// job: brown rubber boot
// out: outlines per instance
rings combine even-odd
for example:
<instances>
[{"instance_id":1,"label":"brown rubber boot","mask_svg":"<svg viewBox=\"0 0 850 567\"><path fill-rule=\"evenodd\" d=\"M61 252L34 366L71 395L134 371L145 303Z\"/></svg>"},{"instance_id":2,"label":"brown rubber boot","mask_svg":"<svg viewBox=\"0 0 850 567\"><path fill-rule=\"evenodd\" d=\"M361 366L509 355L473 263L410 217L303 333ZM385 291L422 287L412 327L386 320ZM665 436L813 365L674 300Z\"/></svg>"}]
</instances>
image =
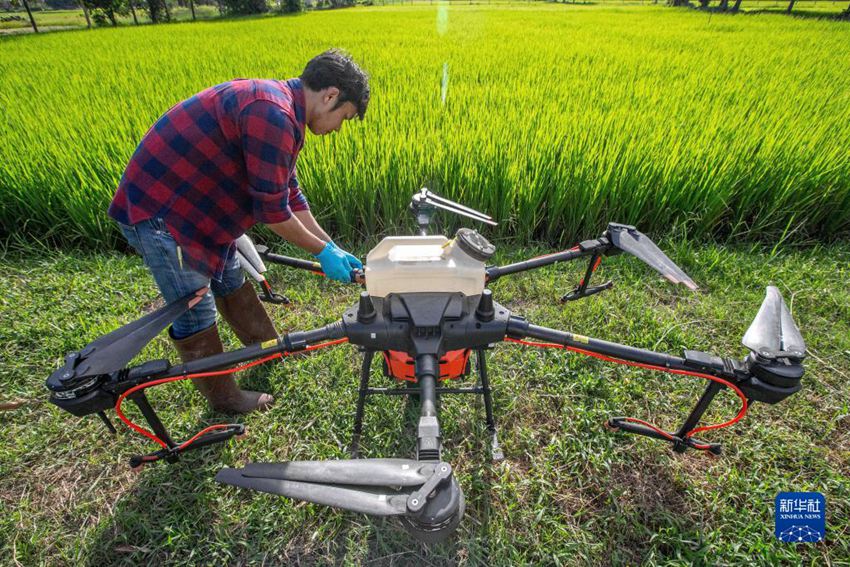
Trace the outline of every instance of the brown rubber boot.
<instances>
[{"instance_id":1,"label":"brown rubber boot","mask_svg":"<svg viewBox=\"0 0 850 567\"><path fill-rule=\"evenodd\" d=\"M229 325L242 343L246 346L256 343L279 338L277 333L251 282L246 280L244 284L236 291L224 297L215 297L215 303L218 311Z\"/></svg>"},{"instance_id":2,"label":"brown rubber boot","mask_svg":"<svg viewBox=\"0 0 850 567\"><path fill-rule=\"evenodd\" d=\"M214 410L229 413L247 413L251 411L268 409L274 399L271 395L254 391L240 390L232 374L225 375L192 379L193 383L209 403ZM183 339L171 339L184 363L223 352L223 347L218 332L217 325L213 323L211 327Z\"/></svg>"}]
</instances>

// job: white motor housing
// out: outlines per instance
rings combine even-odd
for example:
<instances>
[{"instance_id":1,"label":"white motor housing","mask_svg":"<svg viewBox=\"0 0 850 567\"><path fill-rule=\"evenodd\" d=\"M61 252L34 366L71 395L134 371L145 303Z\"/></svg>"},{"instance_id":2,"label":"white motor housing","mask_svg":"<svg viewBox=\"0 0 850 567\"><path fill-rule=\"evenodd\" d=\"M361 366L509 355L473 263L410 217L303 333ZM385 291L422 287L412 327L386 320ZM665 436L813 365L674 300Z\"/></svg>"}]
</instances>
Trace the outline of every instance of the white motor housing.
<instances>
[{"instance_id":1,"label":"white motor housing","mask_svg":"<svg viewBox=\"0 0 850 567\"><path fill-rule=\"evenodd\" d=\"M398 236L384 238L367 256L365 271L367 292L374 297L384 297L391 293L442 292L458 292L468 296L481 294L485 284L485 263L464 251L455 239L450 240L442 235L428 236Z\"/></svg>"}]
</instances>

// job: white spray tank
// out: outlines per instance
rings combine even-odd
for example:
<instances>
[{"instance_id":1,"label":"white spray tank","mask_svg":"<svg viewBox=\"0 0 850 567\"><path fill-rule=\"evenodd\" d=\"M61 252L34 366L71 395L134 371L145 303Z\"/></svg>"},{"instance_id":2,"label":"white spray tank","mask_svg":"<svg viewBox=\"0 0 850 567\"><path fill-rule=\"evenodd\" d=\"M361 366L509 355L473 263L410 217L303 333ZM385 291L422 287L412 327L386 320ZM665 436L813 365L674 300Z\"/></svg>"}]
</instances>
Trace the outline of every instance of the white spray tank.
<instances>
[{"instance_id":1,"label":"white spray tank","mask_svg":"<svg viewBox=\"0 0 850 567\"><path fill-rule=\"evenodd\" d=\"M460 293L469 296L481 294L485 284L485 263L495 251L495 247L476 231L462 227L451 241L443 235L386 237L367 256L365 271L367 292L374 297L384 297L391 293L441 292Z\"/></svg>"}]
</instances>

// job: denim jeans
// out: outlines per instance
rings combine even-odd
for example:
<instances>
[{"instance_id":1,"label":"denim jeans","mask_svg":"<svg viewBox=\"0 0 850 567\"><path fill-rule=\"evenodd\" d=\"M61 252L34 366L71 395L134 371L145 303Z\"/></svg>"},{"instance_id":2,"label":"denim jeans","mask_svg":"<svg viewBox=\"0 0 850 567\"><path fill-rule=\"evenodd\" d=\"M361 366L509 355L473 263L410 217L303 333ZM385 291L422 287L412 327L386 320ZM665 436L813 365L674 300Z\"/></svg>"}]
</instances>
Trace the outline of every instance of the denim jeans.
<instances>
[{"instance_id":1,"label":"denim jeans","mask_svg":"<svg viewBox=\"0 0 850 567\"><path fill-rule=\"evenodd\" d=\"M151 273L165 301L170 303L199 289L207 286L211 289L198 304L175 320L170 331L171 335L175 340L185 338L214 325L216 318L216 310L213 296L222 297L237 291L244 283L244 277L238 258L234 255L227 260L221 281L210 278L181 264L178 254L178 246L161 218L153 218L130 226L119 223L120 229L132 247L140 254Z\"/></svg>"}]
</instances>

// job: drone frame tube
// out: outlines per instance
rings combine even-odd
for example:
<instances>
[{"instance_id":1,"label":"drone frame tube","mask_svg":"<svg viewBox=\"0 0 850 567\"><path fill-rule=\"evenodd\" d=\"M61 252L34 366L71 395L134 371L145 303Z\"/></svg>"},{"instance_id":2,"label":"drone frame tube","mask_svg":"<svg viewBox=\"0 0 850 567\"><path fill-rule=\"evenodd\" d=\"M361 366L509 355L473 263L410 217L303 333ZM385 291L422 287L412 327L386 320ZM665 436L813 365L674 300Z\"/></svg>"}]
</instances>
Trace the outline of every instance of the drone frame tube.
<instances>
[{"instance_id":1,"label":"drone frame tube","mask_svg":"<svg viewBox=\"0 0 850 567\"><path fill-rule=\"evenodd\" d=\"M581 350L588 351L607 356L639 363L652 365L681 370L692 370L693 368L687 365L684 358L607 341L565 331L561 331L531 324L519 317L513 316L509 320L507 333L509 337L518 338L529 337Z\"/></svg>"},{"instance_id":2,"label":"drone frame tube","mask_svg":"<svg viewBox=\"0 0 850 567\"><path fill-rule=\"evenodd\" d=\"M162 449L145 456L135 456L130 459L130 465L134 468L144 463L163 459L174 463L178 458L179 453L226 440L234 436L244 433L244 426L237 424L222 426L222 430L199 434L198 438L182 444L175 443L144 394L145 384L154 385L183 377L212 372L251 360L307 349L309 345L328 340L344 338L344 328L339 321L313 330L285 334L276 340L255 344L236 350L198 359L182 364L169 366L165 360L153 365L148 364L117 373L116 378L101 385L102 389L118 399L117 410L126 392L130 392L127 398L134 402L153 431L153 435L129 423L127 424L161 445ZM145 372L144 368L150 368L150 372Z\"/></svg>"},{"instance_id":3,"label":"drone frame tube","mask_svg":"<svg viewBox=\"0 0 850 567\"><path fill-rule=\"evenodd\" d=\"M439 374L439 366L438 357L433 354L420 354L415 361L415 373L420 390L419 394L420 400L420 415L417 432L417 460L429 460L436 461L440 459L441 449L440 427L438 419L436 381Z\"/></svg>"},{"instance_id":4,"label":"drone frame tube","mask_svg":"<svg viewBox=\"0 0 850 567\"><path fill-rule=\"evenodd\" d=\"M313 330L283 334L276 340L253 344L239 349L202 358L178 365L171 366L165 371L153 376L148 376L147 379L161 379L216 370L255 359L286 352L295 352L303 350L309 345L324 341L345 338L344 329L339 321ZM137 383L147 381L143 379Z\"/></svg>"},{"instance_id":5,"label":"drone frame tube","mask_svg":"<svg viewBox=\"0 0 850 567\"><path fill-rule=\"evenodd\" d=\"M559 262L567 262L592 254L593 250L583 251L577 248L573 248L568 250L502 266L491 266L486 269L486 278L488 282L492 282L503 276L518 273L535 269Z\"/></svg>"},{"instance_id":6,"label":"drone frame tube","mask_svg":"<svg viewBox=\"0 0 850 567\"><path fill-rule=\"evenodd\" d=\"M262 259L271 263L277 264L304 270L323 275L324 273L319 262L285 256L269 252L268 247L261 245L257 245L256 248L259 255Z\"/></svg>"},{"instance_id":7,"label":"drone frame tube","mask_svg":"<svg viewBox=\"0 0 850 567\"><path fill-rule=\"evenodd\" d=\"M606 235L599 238L584 241L569 249L502 266L491 266L486 269L486 278L489 283L503 276L527 271L561 262L567 262L589 256L595 257L591 260L591 267L595 258L605 254L610 255L620 253L620 250L614 247Z\"/></svg>"},{"instance_id":8,"label":"drone frame tube","mask_svg":"<svg viewBox=\"0 0 850 567\"><path fill-rule=\"evenodd\" d=\"M508 324L507 336L514 339L519 339L527 337L549 342L578 351L593 353L613 358L670 370L694 373L695 368L689 364L687 359L663 353L637 348L567 332L530 324L520 317L512 316ZM615 417L608 420L607 426L625 431L672 442L674 451L681 453L690 447L709 451L714 454L720 454L720 444L699 442L688 434L694 429L716 394L725 387L722 383L711 381L686 419L676 432L662 432L631 418ZM718 359L721 366L717 368L701 368L701 374L706 374L727 380L735 380L735 376L727 370L722 360Z\"/></svg>"}]
</instances>

